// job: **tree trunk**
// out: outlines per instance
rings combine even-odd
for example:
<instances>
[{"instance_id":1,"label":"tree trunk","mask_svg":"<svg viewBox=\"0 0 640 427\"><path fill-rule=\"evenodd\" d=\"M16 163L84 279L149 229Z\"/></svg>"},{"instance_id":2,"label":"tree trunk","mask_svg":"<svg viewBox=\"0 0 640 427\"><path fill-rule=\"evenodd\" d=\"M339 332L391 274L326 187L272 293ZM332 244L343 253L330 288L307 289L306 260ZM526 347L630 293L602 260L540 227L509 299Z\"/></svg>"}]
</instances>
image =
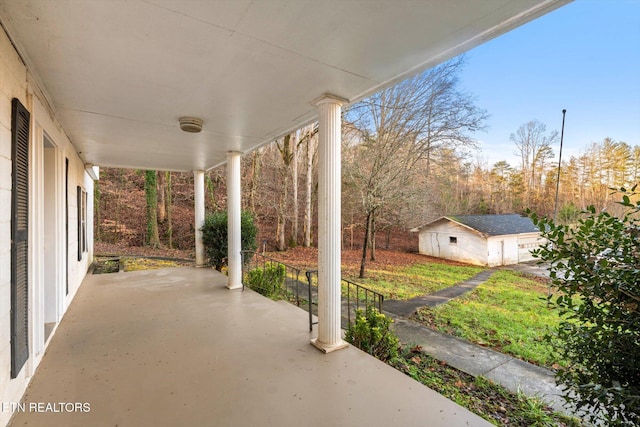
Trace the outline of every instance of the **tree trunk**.
<instances>
[{"instance_id":1,"label":"tree trunk","mask_svg":"<svg viewBox=\"0 0 640 427\"><path fill-rule=\"evenodd\" d=\"M279 251L284 251L287 249L285 228L286 226L286 209L288 194L288 181L286 171L285 169L282 174L282 193L281 191L278 207L277 219L276 242L276 249Z\"/></svg>"},{"instance_id":2,"label":"tree trunk","mask_svg":"<svg viewBox=\"0 0 640 427\"><path fill-rule=\"evenodd\" d=\"M255 202L258 184L259 184L260 156L260 150L255 150L252 155L251 168L251 178L249 186L249 203L250 209L252 213L256 213Z\"/></svg>"},{"instance_id":3,"label":"tree trunk","mask_svg":"<svg viewBox=\"0 0 640 427\"><path fill-rule=\"evenodd\" d=\"M311 247L311 235L312 213L312 200L313 174L313 155L311 131L310 129L306 144L306 184L305 202L304 223L304 238L303 247Z\"/></svg>"},{"instance_id":4,"label":"tree trunk","mask_svg":"<svg viewBox=\"0 0 640 427\"><path fill-rule=\"evenodd\" d=\"M157 207L158 203L157 196L157 189L156 170L147 170L145 173L145 190L146 202L147 224L147 245L156 248L160 246L158 229L157 214Z\"/></svg>"},{"instance_id":5,"label":"tree trunk","mask_svg":"<svg viewBox=\"0 0 640 427\"><path fill-rule=\"evenodd\" d=\"M386 231L386 236L385 249L388 250L389 250L390 245L391 227L388 227Z\"/></svg>"},{"instance_id":6,"label":"tree trunk","mask_svg":"<svg viewBox=\"0 0 640 427\"><path fill-rule=\"evenodd\" d=\"M282 195L279 204L278 214L277 218L276 243L276 247L277 251L285 251L287 248L285 236L285 229L286 223L284 211L284 199L287 195Z\"/></svg>"},{"instance_id":7,"label":"tree trunk","mask_svg":"<svg viewBox=\"0 0 640 427\"><path fill-rule=\"evenodd\" d=\"M370 228L371 240L371 248L370 261L373 261L372 262L376 260L376 224L375 211L373 211L371 215L371 224Z\"/></svg>"},{"instance_id":8,"label":"tree trunk","mask_svg":"<svg viewBox=\"0 0 640 427\"><path fill-rule=\"evenodd\" d=\"M213 179L211 177L211 172L210 172L205 175L205 183L207 191L209 194L209 198L211 201L211 207L212 205L214 212L217 208L215 197L215 188Z\"/></svg>"},{"instance_id":9,"label":"tree trunk","mask_svg":"<svg viewBox=\"0 0 640 427\"><path fill-rule=\"evenodd\" d=\"M165 186L166 198L165 196L166 208L167 231L168 245L169 249L173 249L173 244L172 235L173 231L172 218L172 179L171 172L167 171L165 174Z\"/></svg>"},{"instance_id":10,"label":"tree trunk","mask_svg":"<svg viewBox=\"0 0 640 427\"><path fill-rule=\"evenodd\" d=\"M166 209L165 186L164 172L157 172L157 194L158 198L157 203L157 215L158 223L164 223L166 220Z\"/></svg>"},{"instance_id":11,"label":"tree trunk","mask_svg":"<svg viewBox=\"0 0 640 427\"><path fill-rule=\"evenodd\" d=\"M295 247L298 243L299 217L298 192L298 130L292 134L291 140L292 148L292 189L293 211L293 216L291 226L290 246Z\"/></svg>"},{"instance_id":12,"label":"tree trunk","mask_svg":"<svg viewBox=\"0 0 640 427\"><path fill-rule=\"evenodd\" d=\"M371 218L372 213L368 211L366 219L366 227L364 237L363 250L362 254L360 270L359 274L359 278L365 278L366 266L367 251L370 228Z\"/></svg>"},{"instance_id":13,"label":"tree trunk","mask_svg":"<svg viewBox=\"0 0 640 427\"><path fill-rule=\"evenodd\" d=\"M121 200L122 198L122 181L123 183L122 169L118 169L117 174L117 183L116 190L117 188L116 208L114 232L116 242L122 238L121 231L121 220L122 214L121 216L122 204Z\"/></svg>"},{"instance_id":14,"label":"tree trunk","mask_svg":"<svg viewBox=\"0 0 640 427\"><path fill-rule=\"evenodd\" d=\"M287 248L286 235L285 231L288 200L288 186L289 176L288 169L290 164L291 156L290 144L291 140L291 135L286 135L282 141L282 145L277 145L281 156L282 164L278 167L279 171L281 190L280 196L278 204L277 215L276 248L279 251L285 251Z\"/></svg>"},{"instance_id":15,"label":"tree trunk","mask_svg":"<svg viewBox=\"0 0 640 427\"><path fill-rule=\"evenodd\" d=\"M94 223L95 223L94 227L95 241L101 241L101 220L100 197L100 182L96 181L94 185L94 212L95 218Z\"/></svg>"}]
</instances>

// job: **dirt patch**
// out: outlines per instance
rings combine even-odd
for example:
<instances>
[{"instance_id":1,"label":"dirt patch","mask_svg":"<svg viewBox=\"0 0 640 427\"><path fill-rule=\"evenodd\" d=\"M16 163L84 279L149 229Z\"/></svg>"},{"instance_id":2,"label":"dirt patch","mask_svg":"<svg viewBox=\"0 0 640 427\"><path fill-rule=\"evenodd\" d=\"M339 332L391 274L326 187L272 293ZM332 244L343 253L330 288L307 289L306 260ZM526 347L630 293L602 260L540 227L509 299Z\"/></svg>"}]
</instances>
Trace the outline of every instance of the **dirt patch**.
<instances>
[{"instance_id":1,"label":"dirt patch","mask_svg":"<svg viewBox=\"0 0 640 427\"><path fill-rule=\"evenodd\" d=\"M96 257L93 264L93 274L102 274L117 273L120 268L120 263L118 257Z\"/></svg>"},{"instance_id":2,"label":"dirt patch","mask_svg":"<svg viewBox=\"0 0 640 427\"><path fill-rule=\"evenodd\" d=\"M143 247L139 246L130 246L125 243L119 243L115 244L102 242L94 242L94 249L96 256L101 255L108 255L119 256L123 255L132 256L155 257L191 260L195 259L195 250L181 250L175 249Z\"/></svg>"}]
</instances>

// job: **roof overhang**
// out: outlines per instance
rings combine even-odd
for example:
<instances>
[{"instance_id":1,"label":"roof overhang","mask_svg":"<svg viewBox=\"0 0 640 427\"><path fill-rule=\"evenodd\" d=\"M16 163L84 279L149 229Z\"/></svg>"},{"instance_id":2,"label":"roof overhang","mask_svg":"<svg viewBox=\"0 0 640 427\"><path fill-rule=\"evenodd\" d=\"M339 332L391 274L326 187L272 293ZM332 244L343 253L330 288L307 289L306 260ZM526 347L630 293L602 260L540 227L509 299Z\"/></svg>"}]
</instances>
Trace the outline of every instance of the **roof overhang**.
<instances>
[{"instance_id":1,"label":"roof overhang","mask_svg":"<svg viewBox=\"0 0 640 427\"><path fill-rule=\"evenodd\" d=\"M278 1L228 0L193 1L183 0L120 1L116 0L6 0L0 3L0 20L66 132L86 163L108 166L174 170L206 170L224 163L228 151L248 152L314 120L317 113L311 101L328 92L353 103L385 87L438 64L563 5L570 0L494 0L472 1L448 0L415 1L401 0L358 1L282 0ZM202 133L181 132L178 121L181 116L200 117L204 123Z\"/></svg>"},{"instance_id":2,"label":"roof overhang","mask_svg":"<svg viewBox=\"0 0 640 427\"><path fill-rule=\"evenodd\" d=\"M433 226L438 223L450 222L455 224L460 227L468 230L485 238L491 237L489 235L458 221L454 218L446 216L442 216L430 222L414 228L409 231L414 232L420 232Z\"/></svg>"}]
</instances>

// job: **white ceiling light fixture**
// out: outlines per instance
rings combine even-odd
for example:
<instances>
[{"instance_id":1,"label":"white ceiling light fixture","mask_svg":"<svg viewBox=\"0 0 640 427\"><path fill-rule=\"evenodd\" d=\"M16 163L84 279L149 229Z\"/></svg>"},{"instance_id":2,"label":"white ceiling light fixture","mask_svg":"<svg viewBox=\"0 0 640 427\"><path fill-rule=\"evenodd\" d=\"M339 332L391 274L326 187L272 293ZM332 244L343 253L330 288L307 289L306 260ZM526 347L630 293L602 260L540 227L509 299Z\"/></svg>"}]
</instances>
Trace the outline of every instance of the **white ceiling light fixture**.
<instances>
[{"instance_id":1,"label":"white ceiling light fixture","mask_svg":"<svg viewBox=\"0 0 640 427\"><path fill-rule=\"evenodd\" d=\"M202 131L203 120L199 118L187 116L179 118L180 127L183 131L191 133L198 133Z\"/></svg>"}]
</instances>

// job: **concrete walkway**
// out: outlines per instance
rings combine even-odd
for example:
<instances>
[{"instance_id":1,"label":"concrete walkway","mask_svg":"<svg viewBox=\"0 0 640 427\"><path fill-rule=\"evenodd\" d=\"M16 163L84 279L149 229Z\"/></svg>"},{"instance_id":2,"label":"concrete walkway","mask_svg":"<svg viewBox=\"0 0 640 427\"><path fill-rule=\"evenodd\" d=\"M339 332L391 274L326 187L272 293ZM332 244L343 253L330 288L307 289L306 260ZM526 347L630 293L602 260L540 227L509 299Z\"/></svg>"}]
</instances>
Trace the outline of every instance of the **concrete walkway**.
<instances>
[{"instance_id":1,"label":"concrete walkway","mask_svg":"<svg viewBox=\"0 0 640 427\"><path fill-rule=\"evenodd\" d=\"M488 349L450 335L429 329L420 324L387 312L394 320L393 329L403 343L410 345L420 345L423 352L459 370L475 376L481 375L503 386L513 392L522 391L525 395L539 397L555 410L564 413L569 412L563 406L563 400L560 396L561 390L556 384L551 370L522 361L511 356Z\"/></svg>"},{"instance_id":2,"label":"concrete walkway","mask_svg":"<svg viewBox=\"0 0 640 427\"><path fill-rule=\"evenodd\" d=\"M454 286L432 294L419 297L406 301L388 300L384 302L385 313L394 319L393 328L402 342L408 345L420 345L425 353L462 371L475 376L481 375L514 392L522 391L525 395L539 397L555 410L564 413L571 413L564 407L560 388L556 385L553 371L545 368L522 361L513 357L428 328L407 318L419 308L425 306L432 307L445 303L470 291L486 281L496 270L490 269L482 272L468 280Z\"/></svg>"},{"instance_id":3,"label":"concrete walkway","mask_svg":"<svg viewBox=\"0 0 640 427\"><path fill-rule=\"evenodd\" d=\"M384 300L384 306L385 310L395 315L400 316L407 317L413 314L421 307L434 307L438 305L443 304L472 290L489 279L496 270L489 269L479 273L467 280L456 285L448 287L431 294L421 296L408 300Z\"/></svg>"}]
</instances>

